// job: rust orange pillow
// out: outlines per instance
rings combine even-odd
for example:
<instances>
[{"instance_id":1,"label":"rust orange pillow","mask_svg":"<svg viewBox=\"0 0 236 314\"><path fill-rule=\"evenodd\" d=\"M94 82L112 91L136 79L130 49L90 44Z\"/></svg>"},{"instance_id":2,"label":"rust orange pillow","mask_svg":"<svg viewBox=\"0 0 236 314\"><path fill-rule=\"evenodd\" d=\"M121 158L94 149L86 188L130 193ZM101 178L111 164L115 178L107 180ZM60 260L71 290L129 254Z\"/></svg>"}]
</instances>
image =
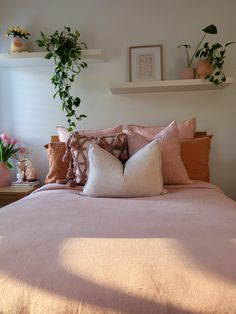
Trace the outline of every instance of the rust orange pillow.
<instances>
[{"instance_id":1,"label":"rust orange pillow","mask_svg":"<svg viewBox=\"0 0 236 314\"><path fill-rule=\"evenodd\" d=\"M45 180L45 183L55 183L58 181L65 180L69 166L69 162L67 161L62 161L62 159L66 151L66 143L62 142L52 142L43 146L46 148L49 164L49 170Z\"/></svg>"},{"instance_id":2,"label":"rust orange pillow","mask_svg":"<svg viewBox=\"0 0 236 314\"><path fill-rule=\"evenodd\" d=\"M200 137L192 139L182 139L180 143L180 154L190 179L200 180L208 182L210 181L209 160L210 147L211 143L211 136L203 136L205 137Z\"/></svg>"}]
</instances>

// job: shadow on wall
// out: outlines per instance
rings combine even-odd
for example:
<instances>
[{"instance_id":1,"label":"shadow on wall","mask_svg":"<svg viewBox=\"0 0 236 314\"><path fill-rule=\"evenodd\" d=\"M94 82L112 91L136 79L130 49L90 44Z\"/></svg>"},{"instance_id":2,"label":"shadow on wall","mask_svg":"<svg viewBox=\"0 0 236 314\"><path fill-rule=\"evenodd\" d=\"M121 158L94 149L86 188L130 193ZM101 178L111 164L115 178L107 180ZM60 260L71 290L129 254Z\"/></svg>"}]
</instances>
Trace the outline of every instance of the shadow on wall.
<instances>
[{"instance_id":1,"label":"shadow on wall","mask_svg":"<svg viewBox=\"0 0 236 314\"><path fill-rule=\"evenodd\" d=\"M224 159L224 155L223 157L222 154L216 154L216 156L214 160L214 164L212 164L212 168L214 169L218 169L219 170L211 171L212 175L211 176L211 182L215 184L221 188L227 195L235 200L236 200L236 193L235 189L236 183L236 169L235 171L236 163L236 159L227 161L227 163Z\"/></svg>"}]
</instances>

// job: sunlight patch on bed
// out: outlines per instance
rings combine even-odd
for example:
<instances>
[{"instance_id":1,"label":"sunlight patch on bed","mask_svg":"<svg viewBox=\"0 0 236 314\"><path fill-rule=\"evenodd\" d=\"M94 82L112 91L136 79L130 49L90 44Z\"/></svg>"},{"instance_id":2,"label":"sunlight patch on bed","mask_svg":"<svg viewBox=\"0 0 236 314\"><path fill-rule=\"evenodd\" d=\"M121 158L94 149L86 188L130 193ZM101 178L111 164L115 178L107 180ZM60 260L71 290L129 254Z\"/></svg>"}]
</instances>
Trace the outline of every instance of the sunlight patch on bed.
<instances>
[{"instance_id":1,"label":"sunlight patch on bed","mask_svg":"<svg viewBox=\"0 0 236 314\"><path fill-rule=\"evenodd\" d=\"M176 306L184 302L183 306L189 310L189 302L186 293L189 294L193 306L190 310L199 309L199 298L208 302L211 295L216 293L216 287L219 287L222 281L221 277L214 276L206 271L201 269L201 265L197 265L193 260L189 259L189 255L184 253L180 240L167 238L155 239L117 239L83 238L74 238L65 240L60 249L59 258L59 262L64 269L76 276L93 282L101 286L109 287L134 295L159 302L165 301ZM234 288L233 283L223 282L230 288ZM152 259L150 262L150 252L152 252ZM209 282L209 276L213 277ZM173 286L173 278L175 279ZM153 291L156 291L155 296Z\"/></svg>"}]
</instances>

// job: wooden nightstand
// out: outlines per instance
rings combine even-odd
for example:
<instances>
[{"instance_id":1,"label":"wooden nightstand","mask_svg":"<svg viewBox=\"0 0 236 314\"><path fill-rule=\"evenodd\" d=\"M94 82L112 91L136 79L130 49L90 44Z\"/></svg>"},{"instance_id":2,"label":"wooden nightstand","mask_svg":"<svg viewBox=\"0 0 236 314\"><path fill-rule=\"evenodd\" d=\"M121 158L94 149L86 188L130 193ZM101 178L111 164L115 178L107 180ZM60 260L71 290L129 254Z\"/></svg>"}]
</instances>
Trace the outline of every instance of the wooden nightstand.
<instances>
[{"instance_id":1,"label":"wooden nightstand","mask_svg":"<svg viewBox=\"0 0 236 314\"><path fill-rule=\"evenodd\" d=\"M0 207L2 207L18 200L30 194L40 186L33 187L31 186L8 186L6 187L0 187Z\"/></svg>"}]
</instances>

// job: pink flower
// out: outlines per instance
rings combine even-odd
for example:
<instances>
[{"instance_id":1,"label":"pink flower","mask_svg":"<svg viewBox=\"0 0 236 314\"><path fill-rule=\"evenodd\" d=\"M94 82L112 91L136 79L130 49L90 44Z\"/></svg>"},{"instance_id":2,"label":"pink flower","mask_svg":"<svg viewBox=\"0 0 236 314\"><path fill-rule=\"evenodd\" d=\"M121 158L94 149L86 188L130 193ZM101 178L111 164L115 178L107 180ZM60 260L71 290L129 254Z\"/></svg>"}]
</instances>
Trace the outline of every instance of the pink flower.
<instances>
[{"instance_id":1,"label":"pink flower","mask_svg":"<svg viewBox=\"0 0 236 314\"><path fill-rule=\"evenodd\" d=\"M17 140L13 138L11 139L11 143L9 144L14 145L17 143Z\"/></svg>"},{"instance_id":2,"label":"pink flower","mask_svg":"<svg viewBox=\"0 0 236 314\"><path fill-rule=\"evenodd\" d=\"M3 134L0 135L0 139L4 142L6 143L4 144L11 145L15 145L17 142L17 140L13 138L12 138L9 136L3 133Z\"/></svg>"},{"instance_id":3,"label":"pink flower","mask_svg":"<svg viewBox=\"0 0 236 314\"><path fill-rule=\"evenodd\" d=\"M9 145L10 143L11 145L11 138L7 135L3 133L1 136L2 141Z\"/></svg>"}]
</instances>

